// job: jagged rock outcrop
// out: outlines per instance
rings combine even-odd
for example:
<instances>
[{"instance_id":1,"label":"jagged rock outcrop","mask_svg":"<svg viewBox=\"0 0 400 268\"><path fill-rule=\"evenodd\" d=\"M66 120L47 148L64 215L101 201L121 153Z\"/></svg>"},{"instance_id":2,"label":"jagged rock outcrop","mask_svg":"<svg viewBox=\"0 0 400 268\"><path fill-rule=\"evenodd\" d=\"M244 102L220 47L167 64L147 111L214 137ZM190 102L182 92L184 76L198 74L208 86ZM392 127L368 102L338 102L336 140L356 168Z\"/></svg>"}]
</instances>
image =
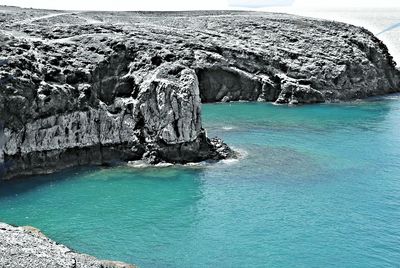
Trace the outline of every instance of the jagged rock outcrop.
<instances>
[{"instance_id":1,"label":"jagged rock outcrop","mask_svg":"<svg viewBox=\"0 0 400 268\"><path fill-rule=\"evenodd\" d=\"M3 175L7 177L18 175L47 172L71 166L89 164L105 164L120 160L124 161L143 159L155 163L161 161L184 162L228 158L234 153L219 139L209 140L201 123L201 102L250 100L293 104L348 100L400 91L400 75L385 45L367 30L346 24L281 14L223 11L180 12L64 12L1 7L0 20L0 139L0 160L3 164Z\"/></svg>"},{"instance_id":2,"label":"jagged rock outcrop","mask_svg":"<svg viewBox=\"0 0 400 268\"><path fill-rule=\"evenodd\" d=\"M100 260L88 255L76 253L70 249L51 240L44 235L37 229L29 226L23 227L15 227L4 223L0 223L0 267L5 268L24 268L28 267L33 268L134 268L136 266L120 262Z\"/></svg>"}]
</instances>

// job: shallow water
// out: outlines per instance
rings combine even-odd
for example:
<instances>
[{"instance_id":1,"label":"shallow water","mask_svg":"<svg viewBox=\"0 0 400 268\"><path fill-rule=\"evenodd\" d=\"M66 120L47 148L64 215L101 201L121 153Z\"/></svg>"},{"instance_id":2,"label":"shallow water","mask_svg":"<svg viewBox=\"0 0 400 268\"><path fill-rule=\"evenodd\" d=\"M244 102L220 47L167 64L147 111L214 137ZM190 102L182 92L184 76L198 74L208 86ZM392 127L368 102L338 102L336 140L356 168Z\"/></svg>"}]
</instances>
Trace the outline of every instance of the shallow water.
<instances>
[{"instance_id":1,"label":"shallow water","mask_svg":"<svg viewBox=\"0 0 400 268\"><path fill-rule=\"evenodd\" d=\"M210 136L219 136L242 154L240 160L207 165L143 168L120 167L104 169L95 168L65 172L55 175L0 183L0 221L21 225L32 225L41 229L50 237L75 249L105 259L114 259L134 263L142 267L397 267L400 261L400 96L392 96L381 100L355 103L290 107L256 103L212 104L203 106L203 120Z\"/></svg>"}]
</instances>

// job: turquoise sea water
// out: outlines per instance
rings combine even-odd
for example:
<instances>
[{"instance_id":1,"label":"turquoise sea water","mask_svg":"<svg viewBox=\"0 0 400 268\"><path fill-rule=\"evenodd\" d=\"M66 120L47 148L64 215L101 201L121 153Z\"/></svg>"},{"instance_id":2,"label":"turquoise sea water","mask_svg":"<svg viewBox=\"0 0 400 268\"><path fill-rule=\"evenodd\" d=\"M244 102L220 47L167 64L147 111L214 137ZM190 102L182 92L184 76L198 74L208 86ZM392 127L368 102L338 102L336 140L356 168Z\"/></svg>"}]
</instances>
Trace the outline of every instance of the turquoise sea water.
<instances>
[{"instance_id":1,"label":"turquoise sea water","mask_svg":"<svg viewBox=\"0 0 400 268\"><path fill-rule=\"evenodd\" d=\"M137 264L142 267L400 267L400 96L393 96L380 100L355 103L290 107L256 103L212 104L203 106L203 122L210 136L219 136L242 154L239 161L227 161L212 165L141 168L119 167L103 169L96 168L64 172L54 175L0 183L0 221L21 225L32 225L41 229L50 237L75 249L105 259L114 259Z\"/></svg>"}]
</instances>

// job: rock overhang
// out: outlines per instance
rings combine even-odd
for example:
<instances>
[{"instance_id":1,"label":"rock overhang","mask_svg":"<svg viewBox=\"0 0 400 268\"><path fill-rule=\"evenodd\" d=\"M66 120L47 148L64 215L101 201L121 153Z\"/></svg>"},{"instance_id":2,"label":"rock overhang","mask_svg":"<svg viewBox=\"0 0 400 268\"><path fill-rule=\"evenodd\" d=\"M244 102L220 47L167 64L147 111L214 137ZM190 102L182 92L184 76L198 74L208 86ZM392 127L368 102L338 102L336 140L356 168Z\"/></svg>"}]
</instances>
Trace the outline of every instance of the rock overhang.
<instances>
[{"instance_id":1,"label":"rock overhang","mask_svg":"<svg viewBox=\"0 0 400 268\"><path fill-rule=\"evenodd\" d=\"M166 160L174 162L199 161L209 158L219 158L232 155L224 144L225 152L218 155L216 147L224 143L207 139L201 125L200 102L250 100L294 104L347 100L399 91L399 72L385 45L368 31L347 24L308 19L289 15L249 12L118 13L88 12L52 16L46 19L20 20L23 9L17 9L9 18L8 23L0 22L3 46L0 51L0 58L8 59L0 66L1 84L0 110L4 125L3 163L6 159L19 162L14 169L29 170L30 166L44 167L53 158L57 163L68 158L67 167L83 163L101 163L122 155L122 161L145 157L151 162ZM103 21L93 23L94 15ZM74 152L81 161L73 161ZM63 167L55 163L54 170ZM37 10L30 10L35 18Z\"/></svg>"}]
</instances>

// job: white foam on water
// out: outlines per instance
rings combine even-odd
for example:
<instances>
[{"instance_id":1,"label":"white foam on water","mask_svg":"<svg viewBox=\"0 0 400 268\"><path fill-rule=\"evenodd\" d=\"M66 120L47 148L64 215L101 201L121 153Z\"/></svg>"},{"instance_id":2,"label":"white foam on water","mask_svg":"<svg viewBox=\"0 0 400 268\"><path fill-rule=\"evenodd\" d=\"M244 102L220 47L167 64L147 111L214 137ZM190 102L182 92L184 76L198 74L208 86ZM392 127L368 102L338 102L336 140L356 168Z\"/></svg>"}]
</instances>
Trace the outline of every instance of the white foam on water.
<instances>
[{"instance_id":1,"label":"white foam on water","mask_svg":"<svg viewBox=\"0 0 400 268\"><path fill-rule=\"evenodd\" d=\"M142 160L138 160L136 161L129 161L127 165L130 167L137 168L161 168L173 166L175 165L172 163L165 163L167 162L160 163L153 165L155 164L150 164Z\"/></svg>"},{"instance_id":2,"label":"white foam on water","mask_svg":"<svg viewBox=\"0 0 400 268\"><path fill-rule=\"evenodd\" d=\"M138 160L136 161L129 161L127 164L127 166L134 168L165 168L174 166L175 167L183 166L186 167L200 167L208 165L210 163L204 162L192 162L184 164L177 164L165 162L160 163L156 164L151 164L146 162L142 160Z\"/></svg>"},{"instance_id":3,"label":"white foam on water","mask_svg":"<svg viewBox=\"0 0 400 268\"><path fill-rule=\"evenodd\" d=\"M174 164L172 163L159 163L153 166L158 167L167 167L174 166Z\"/></svg>"},{"instance_id":4,"label":"white foam on water","mask_svg":"<svg viewBox=\"0 0 400 268\"><path fill-rule=\"evenodd\" d=\"M220 163L227 165L232 165L237 163L241 160L242 160L248 156L249 154L246 150L239 148L232 148L232 150L233 150L237 153L237 157L236 158L232 158L221 160Z\"/></svg>"},{"instance_id":5,"label":"white foam on water","mask_svg":"<svg viewBox=\"0 0 400 268\"><path fill-rule=\"evenodd\" d=\"M177 164L169 163L165 162L156 164L150 164L142 160L133 161L129 161L127 164L128 167L135 168L142 168L140 169L149 168L165 168L174 166L175 167L179 167L179 166L183 167L196 168L203 167L212 166L218 163L220 164L227 165L232 165L247 157L249 153L245 150L240 148L232 148L237 154L237 158L231 158L222 160L218 162L207 161L197 162L191 162L184 164Z\"/></svg>"},{"instance_id":6,"label":"white foam on water","mask_svg":"<svg viewBox=\"0 0 400 268\"><path fill-rule=\"evenodd\" d=\"M155 166L150 164L142 160L138 160L136 161L129 161L127 165L130 167L137 168L145 168L153 166Z\"/></svg>"},{"instance_id":7,"label":"white foam on water","mask_svg":"<svg viewBox=\"0 0 400 268\"><path fill-rule=\"evenodd\" d=\"M198 167L207 165L207 163L205 162L190 162L185 164L182 166L189 167Z\"/></svg>"},{"instance_id":8,"label":"white foam on water","mask_svg":"<svg viewBox=\"0 0 400 268\"><path fill-rule=\"evenodd\" d=\"M246 158L249 154L246 150L239 148L233 148L233 150L237 152L239 156L239 157L237 158L242 159Z\"/></svg>"},{"instance_id":9,"label":"white foam on water","mask_svg":"<svg viewBox=\"0 0 400 268\"><path fill-rule=\"evenodd\" d=\"M239 162L239 159L235 158L230 158L232 159L225 159L220 161L221 163L227 165L231 165L236 163Z\"/></svg>"},{"instance_id":10,"label":"white foam on water","mask_svg":"<svg viewBox=\"0 0 400 268\"><path fill-rule=\"evenodd\" d=\"M237 127L231 126L225 126L221 128L226 131L227 131L235 129Z\"/></svg>"}]
</instances>

